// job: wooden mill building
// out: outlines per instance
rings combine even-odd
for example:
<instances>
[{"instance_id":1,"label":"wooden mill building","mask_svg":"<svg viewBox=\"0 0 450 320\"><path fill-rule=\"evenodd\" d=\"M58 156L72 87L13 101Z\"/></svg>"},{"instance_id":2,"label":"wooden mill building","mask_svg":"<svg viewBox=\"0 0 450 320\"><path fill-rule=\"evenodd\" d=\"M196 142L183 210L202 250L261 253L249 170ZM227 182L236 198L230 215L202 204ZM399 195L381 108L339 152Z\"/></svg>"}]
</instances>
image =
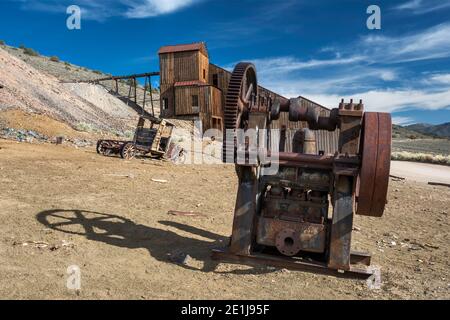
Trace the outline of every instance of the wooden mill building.
<instances>
[{"instance_id":1,"label":"wooden mill building","mask_svg":"<svg viewBox=\"0 0 450 320\"><path fill-rule=\"evenodd\" d=\"M232 73L211 63L205 43L199 43L165 46L159 49L160 71L160 95L161 117L167 118L192 119L198 119L202 121L203 131L213 128L223 130L223 112L228 85ZM306 123L295 123L289 122L287 114L282 113L280 119L272 123L272 129L280 129L280 135L285 137L286 142L285 151L291 151L291 140L296 130L307 127ZM337 132L316 131L318 148L328 153L334 153L337 149ZM259 85L259 94L263 103L268 100L281 96ZM330 110L305 98L301 98L305 104L313 105L318 108L323 116L329 114Z\"/></svg>"}]
</instances>

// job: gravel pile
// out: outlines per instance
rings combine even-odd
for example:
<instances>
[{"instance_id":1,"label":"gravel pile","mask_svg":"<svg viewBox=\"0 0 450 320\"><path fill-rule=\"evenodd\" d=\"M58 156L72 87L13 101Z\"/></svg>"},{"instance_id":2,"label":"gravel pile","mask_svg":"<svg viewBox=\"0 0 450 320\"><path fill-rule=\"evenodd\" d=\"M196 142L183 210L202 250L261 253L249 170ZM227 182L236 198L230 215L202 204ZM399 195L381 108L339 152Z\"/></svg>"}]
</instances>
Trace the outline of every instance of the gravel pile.
<instances>
[{"instance_id":1,"label":"gravel pile","mask_svg":"<svg viewBox=\"0 0 450 320\"><path fill-rule=\"evenodd\" d=\"M17 142L36 143L56 143L57 137L50 137L46 136L34 131L30 130L26 130L10 128L2 128L0 131L0 138L17 141ZM62 137L62 143L72 145L79 148L90 147L95 146L96 142L88 139L66 138Z\"/></svg>"},{"instance_id":2,"label":"gravel pile","mask_svg":"<svg viewBox=\"0 0 450 320\"><path fill-rule=\"evenodd\" d=\"M28 130L17 130L13 128L2 128L0 132L0 137L7 139L14 140L21 142L32 142L36 140L44 142L49 140L49 137L46 136L34 131Z\"/></svg>"},{"instance_id":3,"label":"gravel pile","mask_svg":"<svg viewBox=\"0 0 450 320\"><path fill-rule=\"evenodd\" d=\"M113 115L117 118L132 119L136 118L136 113L129 107L123 102L109 93L104 87L97 85L86 83L66 83L62 85L71 92L87 102L95 106L107 114Z\"/></svg>"}]
</instances>

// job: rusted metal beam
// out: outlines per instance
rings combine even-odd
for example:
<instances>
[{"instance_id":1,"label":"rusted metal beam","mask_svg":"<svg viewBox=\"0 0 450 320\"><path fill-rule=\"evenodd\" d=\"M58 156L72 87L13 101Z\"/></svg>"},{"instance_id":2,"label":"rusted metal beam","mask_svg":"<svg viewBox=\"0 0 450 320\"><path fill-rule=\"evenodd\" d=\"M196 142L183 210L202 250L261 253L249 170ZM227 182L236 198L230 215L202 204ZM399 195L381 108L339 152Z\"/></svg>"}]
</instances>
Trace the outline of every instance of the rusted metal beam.
<instances>
[{"instance_id":1,"label":"rusted metal beam","mask_svg":"<svg viewBox=\"0 0 450 320\"><path fill-rule=\"evenodd\" d=\"M317 274L332 275L337 277L346 278L367 279L375 273L371 269L360 266L351 265L348 269L343 272L339 272L338 270L329 269L325 263L304 261L297 258L295 259L291 257L281 257L258 253L253 253L246 255L237 255L227 250L219 250L217 249L212 251L212 259L223 261L230 263L254 265L261 265L300 271L309 272Z\"/></svg>"},{"instance_id":2,"label":"rusted metal beam","mask_svg":"<svg viewBox=\"0 0 450 320\"><path fill-rule=\"evenodd\" d=\"M236 203L233 224L233 229L230 246L230 251L235 254L250 254L253 239L256 210L256 197L258 185L258 181L252 167L245 167L241 169L239 177L238 193Z\"/></svg>"},{"instance_id":3,"label":"rusted metal beam","mask_svg":"<svg viewBox=\"0 0 450 320\"><path fill-rule=\"evenodd\" d=\"M353 198L352 194L353 182L353 178L346 176L338 176L336 180L336 187L334 197L335 202L333 208L333 212L331 230L331 234L328 267L337 270L349 270L350 266L351 242L351 236L353 225Z\"/></svg>"},{"instance_id":4,"label":"rusted metal beam","mask_svg":"<svg viewBox=\"0 0 450 320\"><path fill-rule=\"evenodd\" d=\"M358 157L352 156L346 157L326 155L312 155L296 153L287 153L282 152L278 153L268 154L273 159L278 159L273 161L278 163L283 166L292 167L314 168L319 169L325 169L332 170L337 162L340 167L344 166L349 168L353 168L359 165L360 161Z\"/></svg>"}]
</instances>

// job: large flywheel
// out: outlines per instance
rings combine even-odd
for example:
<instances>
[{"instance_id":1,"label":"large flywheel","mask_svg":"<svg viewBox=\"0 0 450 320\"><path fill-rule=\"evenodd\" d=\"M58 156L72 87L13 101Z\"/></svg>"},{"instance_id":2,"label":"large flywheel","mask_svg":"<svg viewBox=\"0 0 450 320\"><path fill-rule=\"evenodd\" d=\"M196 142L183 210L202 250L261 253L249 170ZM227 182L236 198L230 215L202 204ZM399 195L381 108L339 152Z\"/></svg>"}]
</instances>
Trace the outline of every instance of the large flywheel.
<instances>
[{"instance_id":1,"label":"large flywheel","mask_svg":"<svg viewBox=\"0 0 450 320\"><path fill-rule=\"evenodd\" d=\"M248 125L248 115L252 108L257 105L258 91L258 86L257 82L256 69L254 65L250 63L240 62L235 68L233 72L229 83L224 111L224 128L223 151L223 160L225 163L227 159L235 159L236 155L236 129L246 129ZM226 134L231 130L233 131L233 143L227 143L227 139L231 139L231 136Z\"/></svg>"},{"instance_id":2,"label":"large flywheel","mask_svg":"<svg viewBox=\"0 0 450 320\"><path fill-rule=\"evenodd\" d=\"M383 214L387 198L390 168L391 154L391 147L392 125L391 115L386 113L365 112L362 124L362 131L360 147L361 159L361 166L360 173L358 177L356 195L357 199L356 208L356 214L377 217L381 217Z\"/></svg>"}]
</instances>

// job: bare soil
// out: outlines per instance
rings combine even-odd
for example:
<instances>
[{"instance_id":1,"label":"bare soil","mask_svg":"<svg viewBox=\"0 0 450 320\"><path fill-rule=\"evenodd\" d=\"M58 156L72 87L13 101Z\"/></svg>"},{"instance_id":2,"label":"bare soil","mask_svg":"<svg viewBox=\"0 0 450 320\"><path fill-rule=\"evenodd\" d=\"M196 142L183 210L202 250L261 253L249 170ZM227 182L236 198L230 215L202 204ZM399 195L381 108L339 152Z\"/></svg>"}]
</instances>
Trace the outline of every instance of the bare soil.
<instances>
[{"instance_id":1,"label":"bare soil","mask_svg":"<svg viewBox=\"0 0 450 320\"><path fill-rule=\"evenodd\" d=\"M171 163L145 159L129 161L98 156L93 149L76 149L66 146L21 143L0 140L0 287L0 298L37 299L198 299L450 299L449 228L450 189L412 182L391 182L388 205L383 219L356 216L353 244L355 249L373 252L373 264L381 266L382 286L380 290L370 290L364 281L338 278L309 273L258 267L213 263L210 259L210 249L225 246L231 230L237 180L232 167L221 165L197 165L177 166ZM66 289L67 269L71 264L81 267L81 291L77 292ZM175 216L166 214L170 210L201 212L207 216ZM183 265L173 260L179 254L188 254L190 258ZM151 179L168 180L163 183Z\"/></svg>"},{"instance_id":2,"label":"bare soil","mask_svg":"<svg viewBox=\"0 0 450 320\"><path fill-rule=\"evenodd\" d=\"M450 166L438 165L431 164L425 163L409 162L401 161L391 161L391 174L399 177L403 177L409 180L413 181L426 183L431 182L435 182L439 183L450 184Z\"/></svg>"},{"instance_id":3,"label":"bare soil","mask_svg":"<svg viewBox=\"0 0 450 320\"><path fill-rule=\"evenodd\" d=\"M2 123L2 127L16 128L17 129L31 130L50 137L63 136L73 138L89 138L91 135L85 132L81 132L74 129L69 125L42 114L26 112L19 109L10 109L0 112L0 123Z\"/></svg>"}]
</instances>

